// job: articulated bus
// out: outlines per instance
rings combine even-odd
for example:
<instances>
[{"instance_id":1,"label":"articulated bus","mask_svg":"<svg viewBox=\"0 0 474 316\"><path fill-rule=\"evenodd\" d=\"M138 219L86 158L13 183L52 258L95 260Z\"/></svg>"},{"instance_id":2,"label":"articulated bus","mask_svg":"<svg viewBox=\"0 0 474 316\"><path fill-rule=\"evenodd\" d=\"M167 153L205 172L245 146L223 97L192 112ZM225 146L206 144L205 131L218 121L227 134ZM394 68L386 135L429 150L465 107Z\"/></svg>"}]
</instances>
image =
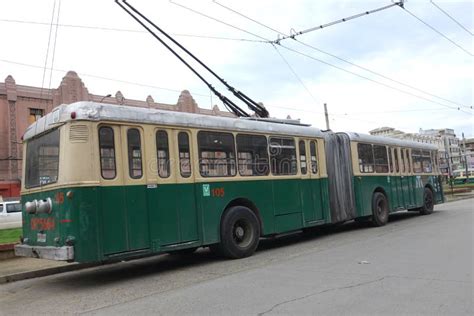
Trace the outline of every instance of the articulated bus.
<instances>
[{"instance_id":1,"label":"articulated bus","mask_svg":"<svg viewBox=\"0 0 474 316\"><path fill-rule=\"evenodd\" d=\"M240 258L252 255L258 246L260 237L271 236L318 226L345 222L350 220L369 221L375 226L386 225L390 213L406 209L430 215L434 205L444 201L440 180L436 147L425 144L352 133L323 132L315 128L292 121L249 118L228 118L89 102L79 102L68 105L61 105L29 127L24 136L22 192L23 232L21 243L15 247L16 255L74 262L102 262L128 259L162 253L191 252L200 247L208 247L230 258Z\"/></svg>"}]
</instances>

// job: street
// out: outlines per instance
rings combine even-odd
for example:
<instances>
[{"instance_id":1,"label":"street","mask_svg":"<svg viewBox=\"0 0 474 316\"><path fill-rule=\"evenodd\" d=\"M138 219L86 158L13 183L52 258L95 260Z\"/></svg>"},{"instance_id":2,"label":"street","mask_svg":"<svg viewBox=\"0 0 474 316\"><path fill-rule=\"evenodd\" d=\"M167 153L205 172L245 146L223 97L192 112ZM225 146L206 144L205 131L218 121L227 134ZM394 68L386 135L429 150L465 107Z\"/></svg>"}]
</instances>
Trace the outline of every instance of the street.
<instances>
[{"instance_id":1,"label":"street","mask_svg":"<svg viewBox=\"0 0 474 316\"><path fill-rule=\"evenodd\" d=\"M152 314L175 315L179 314L248 315L297 314L423 314L462 315L473 314L473 225L474 199L469 199L436 206L434 214L422 217L416 213L401 213L392 215L387 226L376 228L353 222L337 227L318 229L306 234L300 233L274 239L263 240L254 256L239 260L227 260L216 258L207 248L189 256L177 256L165 255L6 284L0 286L0 314L6 315L84 313L89 314Z\"/></svg>"}]
</instances>

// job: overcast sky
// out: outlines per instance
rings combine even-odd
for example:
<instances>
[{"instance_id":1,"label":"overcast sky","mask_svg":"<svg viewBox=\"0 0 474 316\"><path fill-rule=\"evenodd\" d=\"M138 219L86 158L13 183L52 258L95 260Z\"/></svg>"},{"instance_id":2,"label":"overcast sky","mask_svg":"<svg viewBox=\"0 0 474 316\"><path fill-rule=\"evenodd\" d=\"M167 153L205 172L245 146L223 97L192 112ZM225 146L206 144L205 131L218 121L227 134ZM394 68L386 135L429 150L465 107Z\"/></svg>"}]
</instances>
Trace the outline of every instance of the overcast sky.
<instances>
[{"instance_id":1,"label":"overcast sky","mask_svg":"<svg viewBox=\"0 0 474 316\"><path fill-rule=\"evenodd\" d=\"M261 42L191 37L182 35L194 35L248 40L277 39L277 33L226 9L211 0L175 1L242 29L238 30L192 12L169 1L128 0L132 4L193 52L228 82L254 99L265 104L272 116L282 118L290 115L324 130L323 102L328 104L331 130L366 132L377 127L388 126L408 132L416 132L421 128L454 128L459 137L463 131L467 137L474 137L473 94L473 1L444 1L412 0L405 3L406 9L447 37L443 37L398 6L296 37L301 43L288 39L281 42L284 47ZM53 10L55 5L54 23L60 13L55 46L56 27L52 29L47 64L51 67L54 54L53 72L46 71L43 87L56 88L67 70L74 70L80 75L91 93L105 95L120 90L126 98L144 100L150 94L156 102L176 103L180 90L189 89L200 107L209 108L214 104L224 107L216 97L212 97L204 84L111 0L60 0L0 1L0 81L11 74L20 85L41 86ZM302 30L391 4L390 0L364 1L264 0L216 1L282 33ZM202 72L220 91L230 95L215 79ZM434 4L454 18L461 26L438 9Z\"/></svg>"}]
</instances>

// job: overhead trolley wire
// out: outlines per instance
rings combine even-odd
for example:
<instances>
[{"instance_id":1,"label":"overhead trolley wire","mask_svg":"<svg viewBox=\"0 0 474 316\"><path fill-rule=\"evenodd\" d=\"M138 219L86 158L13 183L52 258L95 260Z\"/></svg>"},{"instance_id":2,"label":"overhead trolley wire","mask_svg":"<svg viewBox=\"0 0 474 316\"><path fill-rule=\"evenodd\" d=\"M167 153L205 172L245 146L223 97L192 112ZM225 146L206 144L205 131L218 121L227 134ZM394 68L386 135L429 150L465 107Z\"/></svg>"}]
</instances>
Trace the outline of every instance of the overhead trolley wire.
<instances>
[{"instance_id":1,"label":"overhead trolley wire","mask_svg":"<svg viewBox=\"0 0 474 316\"><path fill-rule=\"evenodd\" d=\"M41 96L43 92L45 78L46 74L46 70L49 54L51 38L52 31L54 19L55 10L56 6L56 0L55 0L53 4L53 8L51 16L50 28L49 33L48 39L44 66L42 79L41 90Z\"/></svg>"},{"instance_id":2,"label":"overhead trolley wire","mask_svg":"<svg viewBox=\"0 0 474 316\"><path fill-rule=\"evenodd\" d=\"M357 64L341 57L326 51L314 46L301 41L297 39L293 38L294 41L302 45L319 52L334 58L338 60L385 79L406 87L430 96L458 106L467 108L472 109L472 106L467 106L455 101L450 100L421 89L414 86L392 78L363 66ZM230 7L220 3L216 0L213 0L213 2L227 10L228 10L244 18L275 32L283 35L288 37L288 35L259 21L244 14Z\"/></svg>"},{"instance_id":3,"label":"overhead trolley wire","mask_svg":"<svg viewBox=\"0 0 474 316\"><path fill-rule=\"evenodd\" d=\"M353 75L385 87L417 98L449 108L461 111L465 113L472 114L468 112L461 109L461 107L455 107L441 103L437 101L400 89L370 78L359 74L338 66L304 53L286 46L279 44L281 48L282 47L297 54L304 56L313 60L324 64L328 66ZM272 41L266 38L233 25L216 18L208 15L196 10L169 0L170 2L194 13L200 15L217 22L238 30L245 32L263 40L267 40L270 44Z\"/></svg>"},{"instance_id":4,"label":"overhead trolley wire","mask_svg":"<svg viewBox=\"0 0 474 316\"><path fill-rule=\"evenodd\" d=\"M431 25L426 22L410 11L408 9L404 8L403 8L405 12L406 12L414 18L439 35L447 40L457 47L470 56L474 56L473 54L454 41L444 34Z\"/></svg>"},{"instance_id":5,"label":"overhead trolley wire","mask_svg":"<svg viewBox=\"0 0 474 316\"><path fill-rule=\"evenodd\" d=\"M440 11L454 22L461 28L471 35L472 36L474 36L474 34L468 29L453 17L447 12L444 10L438 5L433 1L431 0L430 3L434 6Z\"/></svg>"},{"instance_id":6,"label":"overhead trolley wire","mask_svg":"<svg viewBox=\"0 0 474 316\"><path fill-rule=\"evenodd\" d=\"M58 9L56 22L56 26L54 40L52 55L51 66L52 69L54 67L55 55L56 51L57 37L59 26L58 26L60 14L61 6L61 0L59 0L58 5ZM52 74L54 72L50 71L50 74L48 88L49 89L51 88Z\"/></svg>"}]
</instances>

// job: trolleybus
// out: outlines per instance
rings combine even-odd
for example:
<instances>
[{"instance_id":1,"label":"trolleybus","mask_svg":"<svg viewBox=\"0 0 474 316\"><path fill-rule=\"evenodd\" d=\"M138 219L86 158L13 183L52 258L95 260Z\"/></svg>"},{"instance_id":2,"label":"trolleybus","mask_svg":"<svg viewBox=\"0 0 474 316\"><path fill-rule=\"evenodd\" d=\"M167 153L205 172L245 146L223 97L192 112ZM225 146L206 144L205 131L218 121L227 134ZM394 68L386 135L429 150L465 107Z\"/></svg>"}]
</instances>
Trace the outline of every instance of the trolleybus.
<instances>
[{"instance_id":1,"label":"trolleybus","mask_svg":"<svg viewBox=\"0 0 474 316\"><path fill-rule=\"evenodd\" d=\"M16 255L74 262L93 262L119 260L175 251L192 251L197 248L208 246L230 258L240 258L252 255L258 246L260 237L353 220L369 220L376 226L386 225L390 213L406 209L430 215L435 204L444 202L436 147L425 144L359 134L325 132L293 121L249 118L230 118L88 102L78 102L68 105L61 105L29 127L24 136L22 189L23 235L15 249Z\"/></svg>"}]
</instances>

